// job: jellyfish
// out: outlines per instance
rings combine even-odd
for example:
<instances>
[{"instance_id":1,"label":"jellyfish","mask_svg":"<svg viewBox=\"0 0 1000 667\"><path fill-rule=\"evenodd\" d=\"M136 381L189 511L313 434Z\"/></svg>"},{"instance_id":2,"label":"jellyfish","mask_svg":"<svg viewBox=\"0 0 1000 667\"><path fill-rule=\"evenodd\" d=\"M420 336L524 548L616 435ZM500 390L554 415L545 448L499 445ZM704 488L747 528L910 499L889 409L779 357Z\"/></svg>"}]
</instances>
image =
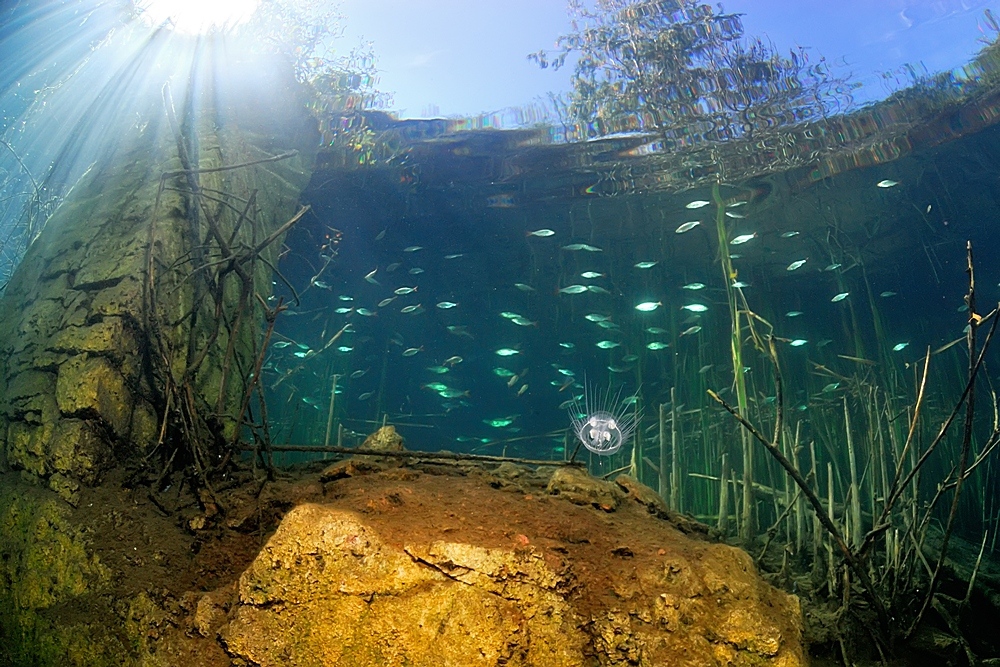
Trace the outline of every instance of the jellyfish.
<instances>
[{"instance_id":1,"label":"jellyfish","mask_svg":"<svg viewBox=\"0 0 1000 667\"><path fill-rule=\"evenodd\" d=\"M633 408L630 401L621 401L621 388L613 397L610 388L602 395L595 388L587 387L585 382L584 402L574 401L570 409L573 430L578 440L590 451L603 456L614 454L632 436L638 421L638 411Z\"/></svg>"}]
</instances>

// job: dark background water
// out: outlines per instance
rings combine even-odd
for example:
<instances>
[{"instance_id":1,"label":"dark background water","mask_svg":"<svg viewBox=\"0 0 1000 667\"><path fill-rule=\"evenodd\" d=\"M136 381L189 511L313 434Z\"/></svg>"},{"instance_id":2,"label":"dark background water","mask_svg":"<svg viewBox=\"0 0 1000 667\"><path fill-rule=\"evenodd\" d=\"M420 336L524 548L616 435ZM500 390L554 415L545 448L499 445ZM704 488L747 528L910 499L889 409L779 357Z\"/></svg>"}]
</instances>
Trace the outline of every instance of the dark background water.
<instances>
[{"instance_id":1,"label":"dark background water","mask_svg":"<svg viewBox=\"0 0 1000 667\"><path fill-rule=\"evenodd\" d=\"M466 448L528 435L509 451L535 457L560 456L561 435L547 436L569 425L563 402L581 392L579 384L561 389L570 370L577 380L638 393L649 419L673 389L686 406L707 406L705 387L723 391L732 384L728 314L712 206L687 210L687 202L712 199L710 189L597 196L541 158L500 182L506 161L519 157L516 149L471 139L427 150L401 167L319 170L307 195L313 212L289 237L281 271L301 291L320 268L327 234L341 233L336 257L314 284L278 323L280 333L317 351L345 323L353 325L340 342L352 351L328 350L304 360L294 360L295 346L275 351L267 380L280 440L315 444L325 432L332 373L340 373L335 419L361 434L382 418L418 426L399 426L412 448ZM837 355L862 357L910 382L913 364L924 352L961 336L968 315L960 311L966 291L965 240L974 245L981 311L1000 297L997 234L997 130L990 130L886 164L804 184L795 172L779 173L723 188L722 197L749 204L728 209L744 218L727 218L731 235L757 233L750 242L729 248L750 309L775 325L791 408L829 399L821 390L834 380L814 372L817 363L849 376L860 365ZM772 396L761 355L748 348L746 355L760 400ZM945 355L937 362L943 396L960 382L961 362ZM425 385L437 381L469 394L445 400ZM559 287L595 284L609 293L558 294ZM620 328L606 331L583 317L591 312L609 316ZM376 305L401 285L418 289L380 308ZM510 387L492 369L504 367L524 377ZM428 371L456 354L464 359L442 375ZM660 301L664 306L646 314L633 309L641 301ZM499 313L516 312L535 324L520 327ZM513 416L512 425L497 430L482 421ZM335 308L367 308L378 315L335 314ZM680 309L693 301L709 306L703 315ZM564 250L575 242L602 248L600 252ZM689 219L702 224L681 235L673 230ZM547 239L527 235L543 227L557 232ZM670 343L665 351L645 348L652 340ZM520 354L502 359L496 349L517 348ZM594 346L603 339L621 344L607 351ZM798 258L808 260L798 271L785 268ZM276 380L300 364L302 368L274 387ZM650 270L633 267L639 261L657 261ZM692 281L707 285L700 291L682 289ZM453 301L459 306L444 311L434 304ZM876 187L884 178L899 182L891 188ZM418 304L420 311L405 315L400 308ZM590 280L579 277L584 270L603 274ZM377 286L363 278L376 268ZM514 283L530 284L535 291L521 292ZM666 334L648 334L646 327L661 327ZM448 326L463 327L464 336L449 332ZM787 343L799 338L809 341L799 348ZM837 303L830 299L843 291L850 295ZM279 281L276 293L291 296ZM699 333L680 334L698 324Z\"/></svg>"}]
</instances>

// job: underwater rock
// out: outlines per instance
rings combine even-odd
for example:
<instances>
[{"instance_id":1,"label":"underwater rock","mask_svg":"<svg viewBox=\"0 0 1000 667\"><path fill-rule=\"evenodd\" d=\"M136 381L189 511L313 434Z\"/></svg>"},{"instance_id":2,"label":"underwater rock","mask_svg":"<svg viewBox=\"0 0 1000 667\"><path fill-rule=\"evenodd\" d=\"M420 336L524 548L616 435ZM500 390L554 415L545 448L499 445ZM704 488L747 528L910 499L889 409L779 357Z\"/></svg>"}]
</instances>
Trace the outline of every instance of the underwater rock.
<instances>
[{"instance_id":1,"label":"underwater rock","mask_svg":"<svg viewBox=\"0 0 1000 667\"><path fill-rule=\"evenodd\" d=\"M595 665L804 665L798 599L775 590L759 578L749 556L736 548L688 538L653 516L639 500L620 506L613 531L594 500L620 502L625 496L600 480L585 485L583 470L564 468L554 477L560 495L536 498L493 489L474 479L420 475L402 485L382 474L337 482L339 492L366 509L359 511L327 503L305 503L291 510L239 581L239 599L219 635L230 657L260 666L329 664L355 667L391 664L428 665L496 665L549 667ZM464 506L484 507L483 513L460 516L437 500L445 488ZM462 530L488 518L495 529ZM489 536L498 532L511 537L502 545ZM420 533L422 523L440 528Z\"/></svg>"},{"instance_id":2,"label":"underwater rock","mask_svg":"<svg viewBox=\"0 0 1000 667\"><path fill-rule=\"evenodd\" d=\"M579 505L593 505L607 511L613 511L625 495L613 484L591 476L583 468L568 466L556 468L549 481L546 489L548 493L561 496L573 503Z\"/></svg>"},{"instance_id":3,"label":"underwater rock","mask_svg":"<svg viewBox=\"0 0 1000 667\"><path fill-rule=\"evenodd\" d=\"M714 534L710 527L687 516L679 514L669 509L666 502L651 488L640 482L633 477L624 474L618 476L614 481L629 497L647 508L650 513L660 518L668 520L677 528L685 533L698 533L706 535Z\"/></svg>"},{"instance_id":4,"label":"underwater rock","mask_svg":"<svg viewBox=\"0 0 1000 667\"><path fill-rule=\"evenodd\" d=\"M403 438L396 431L393 425L388 425L380 428L366 438L361 447L363 449L379 451L404 451Z\"/></svg>"},{"instance_id":5,"label":"underwater rock","mask_svg":"<svg viewBox=\"0 0 1000 667\"><path fill-rule=\"evenodd\" d=\"M168 514L150 500L147 490L81 487L78 508L67 507L49 490L19 482L17 473L7 474L0 489L0 584L0 636L17 638L11 649L22 664L135 665L174 667L178 665L338 666L607 667L722 664L738 667L797 667L805 664L799 600L766 584L745 552L698 535L690 536L648 508L645 487L587 480L585 471L568 467L547 480L534 469L416 462L321 483L316 470L284 471L267 484L244 482L216 492L228 518L190 532L186 522L198 515L193 496L183 489L160 494L160 505L182 508ZM498 478L517 479L518 486L495 487ZM594 500L618 502L613 513Z\"/></svg>"},{"instance_id":6,"label":"underwater rock","mask_svg":"<svg viewBox=\"0 0 1000 667\"><path fill-rule=\"evenodd\" d=\"M336 462L324 469L320 475L320 482L327 482L347 477L351 477L379 472L391 467L397 467L401 464L399 459L362 455ZM380 428L366 438L361 448L378 451L404 451L403 438L398 434L393 426L389 425Z\"/></svg>"}]
</instances>

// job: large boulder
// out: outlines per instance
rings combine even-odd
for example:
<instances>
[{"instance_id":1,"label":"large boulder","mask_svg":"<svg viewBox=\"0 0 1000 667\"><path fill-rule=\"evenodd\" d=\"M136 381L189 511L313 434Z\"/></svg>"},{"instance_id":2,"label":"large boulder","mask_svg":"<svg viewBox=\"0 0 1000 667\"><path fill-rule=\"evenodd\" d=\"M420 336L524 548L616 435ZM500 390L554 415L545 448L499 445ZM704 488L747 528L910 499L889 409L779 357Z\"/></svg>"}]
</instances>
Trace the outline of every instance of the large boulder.
<instances>
[{"instance_id":1,"label":"large boulder","mask_svg":"<svg viewBox=\"0 0 1000 667\"><path fill-rule=\"evenodd\" d=\"M265 481L243 473L230 489L216 489L222 511L207 512L184 484L158 494L107 483L80 489L77 507L66 504L51 490L24 483L14 472L0 476L0 556L0 664L170 667L407 665L411 667L513 667L710 665L795 667L806 663L798 599L766 584L745 552L716 541L704 527L671 514L650 490L629 477L609 482L588 477L582 470L490 467L399 458L363 466L364 456L334 476L317 467Z\"/></svg>"},{"instance_id":2,"label":"large boulder","mask_svg":"<svg viewBox=\"0 0 1000 667\"><path fill-rule=\"evenodd\" d=\"M393 664L447 666L535 665L549 667L599 665L805 665L798 600L763 583L746 553L726 545L688 537L665 521L656 520L638 499L618 509L606 499L625 499L622 487L559 468L547 487L556 497L507 494L464 477L449 480L449 497L487 510L459 515L442 502L439 476L418 475L401 482L397 471L389 488L383 473L336 481L338 496L367 498L359 509L340 503L305 503L291 510L239 581L238 596L227 621L219 625L219 636L231 656L255 665L349 665L353 667ZM367 489L353 486L363 478ZM496 531L509 537L497 542Z\"/></svg>"}]
</instances>

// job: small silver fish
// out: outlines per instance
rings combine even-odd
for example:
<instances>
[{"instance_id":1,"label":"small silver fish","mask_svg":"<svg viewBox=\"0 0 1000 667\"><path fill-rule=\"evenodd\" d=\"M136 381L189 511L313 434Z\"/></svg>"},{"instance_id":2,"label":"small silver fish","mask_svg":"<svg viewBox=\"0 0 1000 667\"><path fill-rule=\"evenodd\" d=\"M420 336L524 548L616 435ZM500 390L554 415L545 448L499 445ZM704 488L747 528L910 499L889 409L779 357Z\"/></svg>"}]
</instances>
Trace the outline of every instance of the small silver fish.
<instances>
[{"instance_id":1,"label":"small silver fish","mask_svg":"<svg viewBox=\"0 0 1000 667\"><path fill-rule=\"evenodd\" d=\"M694 220L682 224L675 229L675 233L679 234L684 233L689 231L700 224L700 221Z\"/></svg>"},{"instance_id":2,"label":"small silver fish","mask_svg":"<svg viewBox=\"0 0 1000 667\"><path fill-rule=\"evenodd\" d=\"M419 304L411 305L403 307L399 312L406 314L412 313L418 310L422 306Z\"/></svg>"},{"instance_id":3,"label":"small silver fish","mask_svg":"<svg viewBox=\"0 0 1000 667\"><path fill-rule=\"evenodd\" d=\"M798 269L804 265L808 261L805 259L797 260L793 262L786 267L786 271L793 271Z\"/></svg>"},{"instance_id":4,"label":"small silver fish","mask_svg":"<svg viewBox=\"0 0 1000 667\"><path fill-rule=\"evenodd\" d=\"M831 298L831 302L839 302L845 299L849 296L849 292L843 292L837 294Z\"/></svg>"},{"instance_id":5,"label":"small silver fish","mask_svg":"<svg viewBox=\"0 0 1000 667\"><path fill-rule=\"evenodd\" d=\"M378 285L380 284L374 277L378 269L376 269L367 274L364 279L369 283Z\"/></svg>"},{"instance_id":6,"label":"small silver fish","mask_svg":"<svg viewBox=\"0 0 1000 667\"><path fill-rule=\"evenodd\" d=\"M527 233L528 236L541 237L550 237L556 234L554 230L548 229L538 229L540 230L531 231Z\"/></svg>"},{"instance_id":7,"label":"small silver fish","mask_svg":"<svg viewBox=\"0 0 1000 667\"><path fill-rule=\"evenodd\" d=\"M654 266L659 262L653 261L640 261L633 266L636 268L643 269L647 269Z\"/></svg>"},{"instance_id":8,"label":"small silver fish","mask_svg":"<svg viewBox=\"0 0 1000 667\"><path fill-rule=\"evenodd\" d=\"M587 271L580 274L582 278L589 279L593 279L603 277L604 274L591 271Z\"/></svg>"},{"instance_id":9,"label":"small silver fish","mask_svg":"<svg viewBox=\"0 0 1000 667\"><path fill-rule=\"evenodd\" d=\"M587 291L587 287L582 285L571 285L557 290L561 293L566 294L579 294Z\"/></svg>"},{"instance_id":10,"label":"small silver fish","mask_svg":"<svg viewBox=\"0 0 1000 667\"><path fill-rule=\"evenodd\" d=\"M587 291L594 293L601 294L610 294L610 292L604 288L596 285L588 285L586 287Z\"/></svg>"},{"instance_id":11,"label":"small silver fish","mask_svg":"<svg viewBox=\"0 0 1000 667\"><path fill-rule=\"evenodd\" d=\"M377 304L378 307L384 307L388 305L397 298L394 295L393 297L389 297L385 299L384 299Z\"/></svg>"},{"instance_id":12,"label":"small silver fish","mask_svg":"<svg viewBox=\"0 0 1000 667\"><path fill-rule=\"evenodd\" d=\"M418 275L423 273L426 271L422 268L418 267L414 267L410 269L409 269L408 273L411 275Z\"/></svg>"},{"instance_id":13,"label":"small silver fish","mask_svg":"<svg viewBox=\"0 0 1000 667\"><path fill-rule=\"evenodd\" d=\"M393 291L397 295L407 295L417 291L417 287L400 287Z\"/></svg>"},{"instance_id":14,"label":"small silver fish","mask_svg":"<svg viewBox=\"0 0 1000 667\"><path fill-rule=\"evenodd\" d=\"M535 289L529 285L524 283L515 283L514 286L519 290L524 292L528 292L535 291Z\"/></svg>"},{"instance_id":15,"label":"small silver fish","mask_svg":"<svg viewBox=\"0 0 1000 667\"><path fill-rule=\"evenodd\" d=\"M705 200L695 200L685 205L685 208L690 209L697 209L701 208L710 204L710 202Z\"/></svg>"},{"instance_id":16,"label":"small silver fish","mask_svg":"<svg viewBox=\"0 0 1000 667\"><path fill-rule=\"evenodd\" d=\"M654 341L647 344L646 347L650 350L656 351L666 349L669 347L669 343L662 342L658 341Z\"/></svg>"},{"instance_id":17,"label":"small silver fish","mask_svg":"<svg viewBox=\"0 0 1000 667\"><path fill-rule=\"evenodd\" d=\"M440 309L450 309L456 307L458 304L454 302L447 301L443 301L436 304L436 307Z\"/></svg>"},{"instance_id":18,"label":"small silver fish","mask_svg":"<svg viewBox=\"0 0 1000 667\"><path fill-rule=\"evenodd\" d=\"M781 238L791 238L797 235L799 235L800 231L790 231L780 234Z\"/></svg>"},{"instance_id":19,"label":"small silver fish","mask_svg":"<svg viewBox=\"0 0 1000 667\"><path fill-rule=\"evenodd\" d=\"M415 252L423 249L423 247L422 246L414 245L415 246L410 246L403 249L403 252Z\"/></svg>"},{"instance_id":20,"label":"small silver fish","mask_svg":"<svg viewBox=\"0 0 1000 667\"><path fill-rule=\"evenodd\" d=\"M730 245L740 245L745 243L755 238L757 233L751 233L738 236L734 238L730 241Z\"/></svg>"},{"instance_id":21,"label":"small silver fish","mask_svg":"<svg viewBox=\"0 0 1000 667\"><path fill-rule=\"evenodd\" d=\"M689 290L700 290L705 288L705 284L700 282L693 282L682 286L682 289Z\"/></svg>"},{"instance_id":22,"label":"small silver fish","mask_svg":"<svg viewBox=\"0 0 1000 667\"><path fill-rule=\"evenodd\" d=\"M408 348L402 352L402 356L408 357L413 356L420 352L424 348L421 347L417 348Z\"/></svg>"},{"instance_id":23,"label":"small silver fish","mask_svg":"<svg viewBox=\"0 0 1000 667\"><path fill-rule=\"evenodd\" d=\"M576 243L568 245L562 247L562 250L573 251L601 252L603 249L583 243Z\"/></svg>"},{"instance_id":24,"label":"small silver fish","mask_svg":"<svg viewBox=\"0 0 1000 667\"><path fill-rule=\"evenodd\" d=\"M696 334L702 330L702 325L693 325L679 334L681 336L691 335Z\"/></svg>"},{"instance_id":25,"label":"small silver fish","mask_svg":"<svg viewBox=\"0 0 1000 667\"><path fill-rule=\"evenodd\" d=\"M883 188L890 188L895 186L899 184L898 182L889 179L885 179L880 181L876 185L876 187Z\"/></svg>"},{"instance_id":26,"label":"small silver fish","mask_svg":"<svg viewBox=\"0 0 1000 667\"><path fill-rule=\"evenodd\" d=\"M397 262L395 262L390 264L385 268L386 272L393 272L398 269L401 265L401 263Z\"/></svg>"},{"instance_id":27,"label":"small silver fish","mask_svg":"<svg viewBox=\"0 0 1000 667\"><path fill-rule=\"evenodd\" d=\"M445 328L447 328L448 332L454 335L467 337L474 340L474 336L468 332L466 325L449 325Z\"/></svg>"}]
</instances>

